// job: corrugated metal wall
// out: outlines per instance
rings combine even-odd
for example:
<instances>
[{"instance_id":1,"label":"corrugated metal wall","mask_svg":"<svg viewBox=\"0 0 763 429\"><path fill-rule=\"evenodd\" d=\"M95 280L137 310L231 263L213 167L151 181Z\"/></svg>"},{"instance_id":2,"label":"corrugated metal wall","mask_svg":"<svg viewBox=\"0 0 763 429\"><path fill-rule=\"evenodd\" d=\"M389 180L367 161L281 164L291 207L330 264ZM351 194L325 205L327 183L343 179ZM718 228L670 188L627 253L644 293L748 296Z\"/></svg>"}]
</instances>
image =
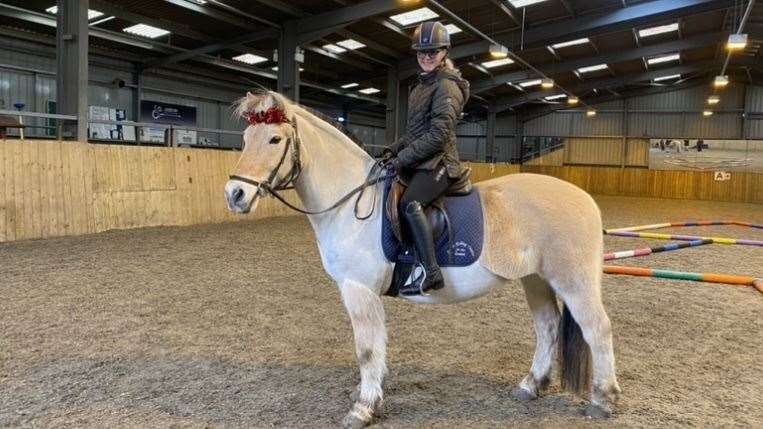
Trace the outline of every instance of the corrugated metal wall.
<instances>
[{"instance_id":1,"label":"corrugated metal wall","mask_svg":"<svg viewBox=\"0 0 763 429\"><path fill-rule=\"evenodd\" d=\"M746 106L745 110L750 113L749 118L746 122L746 130L747 138L754 139L763 139L763 87L759 86L749 86L746 94L745 101Z\"/></svg>"},{"instance_id":2,"label":"corrugated metal wall","mask_svg":"<svg viewBox=\"0 0 763 429\"><path fill-rule=\"evenodd\" d=\"M0 109L13 109L13 104L20 102L26 104L25 111L47 112L47 102L56 100L55 61L48 53L33 54L14 48L0 49ZM230 103L243 95L239 92L214 86L186 82L168 77L146 75L143 82L144 88L143 99L197 107L197 127L239 131L244 128L244 123L231 115ZM103 59L107 66L90 65L89 104L127 110L127 119L136 120L134 109L135 89L130 87L117 88L110 84L115 79L122 79L130 86L133 82L130 63ZM377 119L358 116L358 123L348 126L366 145L384 145L384 133L383 122ZM238 147L241 140L240 136L200 133L199 138L206 137L214 144L223 147ZM28 136L44 137L47 130L30 128L27 132ZM27 119L27 125L45 126L45 119ZM318 109L331 116L336 116L337 112Z\"/></svg>"},{"instance_id":3,"label":"corrugated metal wall","mask_svg":"<svg viewBox=\"0 0 763 429\"><path fill-rule=\"evenodd\" d=\"M721 102L713 109L717 112L707 118L700 113L706 107L705 101L711 90L705 87L699 87L611 102L596 105L597 115L592 118L585 116L583 111L571 111L555 112L524 123L524 135L529 136L552 136L567 137L564 162L574 164L648 166L649 138L759 139L763 138L763 87L736 85L720 92ZM623 149L624 117L627 121L628 142ZM743 108L747 112L746 119L742 114Z\"/></svg>"},{"instance_id":4,"label":"corrugated metal wall","mask_svg":"<svg viewBox=\"0 0 763 429\"><path fill-rule=\"evenodd\" d=\"M706 107L705 101L710 92L705 86L671 92L631 98L627 100L627 119L628 135L632 137L675 138L742 138L742 110L747 98L747 111L763 112L763 89L759 87L746 87L738 84L721 92L721 103L714 108L719 112L709 117L702 116L701 111ZM623 136L623 112L624 106L622 100L595 105L598 113L594 118L586 117L583 111L571 111L557 112L526 122L524 128L526 136L561 136L568 137ZM750 120L748 138L760 138L763 134L759 131L760 123Z\"/></svg>"},{"instance_id":5,"label":"corrugated metal wall","mask_svg":"<svg viewBox=\"0 0 763 429\"><path fill-rule=\"evenodd\" d=\"M479 121L461 122L457 128L458 144L459 153L462 159L474 161L482 161L486 159L487 131L487 124L485 120ZM499 162L507 162L513 157L517 156L519 152L519 148L516 143L516 115L499 115L496 119L495 159Z\"/></svg>"}]
</instances>

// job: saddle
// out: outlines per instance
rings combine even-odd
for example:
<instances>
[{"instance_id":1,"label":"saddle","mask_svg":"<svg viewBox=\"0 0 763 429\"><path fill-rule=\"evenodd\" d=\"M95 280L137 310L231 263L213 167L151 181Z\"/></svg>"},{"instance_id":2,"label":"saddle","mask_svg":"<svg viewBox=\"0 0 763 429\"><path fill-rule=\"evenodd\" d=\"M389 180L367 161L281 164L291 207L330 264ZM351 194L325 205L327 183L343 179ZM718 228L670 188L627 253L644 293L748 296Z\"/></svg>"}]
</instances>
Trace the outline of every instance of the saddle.
<instances>
[{"instance_id":1,"label":"saddle","mask_svg":"<svg viewBox=\"0 0 763 429\"><path fill-rule=\"evenodd\" d=\"M465 267L476 262L481 253L483 241L483 215L479 192L473 190L469 180L470 169L466 174L449 188L444 195L429 206L425 211L432 228L436 256L440 267ZM395 264L392 281L385 295L397 296L400 288L405 284L418 262L414 247L410 241L406 239L399 208L400 198L407 187L396 178L388 178L385 183L384 193L385 203L381 238L383 251L387 260Z\"/></svg>"},{"instance_id":2,"label":"saddle","mask_svg":"<svg viewBox=\"0 0 763 429\"><path fill-rule=\"evenodd\" d=\"M452 232L449 227L449 217L444 205L444 199L447 197L467 196L471 194L473 188L469 178L471 174L471 168L468 168L459 180L453 183L447 190L444 195L437 199L424 210L426 214L433 233L433 239L435 242L440 238L447 229L449 241L450 242L452 238ZM402 243L407 241L404 235L400 217L400 200L407 187L406 185L399 180L394 180L390 188L385 205L385 211L396 239Z\"/></svg>"}]
</instances>

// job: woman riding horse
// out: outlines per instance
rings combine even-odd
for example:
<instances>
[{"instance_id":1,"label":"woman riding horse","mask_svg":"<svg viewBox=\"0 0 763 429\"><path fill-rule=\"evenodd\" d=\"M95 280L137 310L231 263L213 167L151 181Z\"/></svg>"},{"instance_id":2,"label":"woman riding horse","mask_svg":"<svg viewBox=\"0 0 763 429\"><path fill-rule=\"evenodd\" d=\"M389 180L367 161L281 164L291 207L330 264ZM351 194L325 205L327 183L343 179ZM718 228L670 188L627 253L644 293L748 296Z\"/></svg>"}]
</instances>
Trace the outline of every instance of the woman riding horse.
<instances>
[{"instance_id":1,"label":"woman riding horse","mask_svg":"<svg viewBox=\"0 0 763 429\"><path fill-rule=\"evenodd\" d=\"M415 30L412 47L416 51L418 63L422 71L419 76L419 83L414 87L409 96L406 134L392 145L384 150L385 163L399 173L400 179L409 186L401 198L401 208L414 241L415 248L425 273L408 288L401 289L401 293L408 295L423 293L432 289L440 289L444 286L443 277L437 262L431 228L423 209L445 193L453 183L462 179L466 172L459 159L456 143L456 125L469 95L469 84L447 57L450 46L450 37L444 25L438 22L425 22Z\"/></svg>"}]
</instances>

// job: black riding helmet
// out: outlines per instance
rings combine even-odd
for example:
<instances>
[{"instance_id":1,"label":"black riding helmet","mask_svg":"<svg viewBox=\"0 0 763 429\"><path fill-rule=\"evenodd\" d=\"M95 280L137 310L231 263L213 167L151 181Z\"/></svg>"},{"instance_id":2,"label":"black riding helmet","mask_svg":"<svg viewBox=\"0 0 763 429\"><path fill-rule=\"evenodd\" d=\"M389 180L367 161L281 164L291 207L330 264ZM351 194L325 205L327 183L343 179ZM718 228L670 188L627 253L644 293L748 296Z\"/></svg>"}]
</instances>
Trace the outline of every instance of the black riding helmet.
<instances>
[{"instance_id":1,"label":"black riding helmet","mask_svg":"<svg viewBox=\"0 0 763 429\"><path fill-rule=\"evenodd\" d=\"M424 22L417 27L412 38L412 49L419 51L420 50L430 50L444 48L450 48L451 44L450 40L450 36L444 25L437 21L433 22Z\"/></svg>"}]
</instances>

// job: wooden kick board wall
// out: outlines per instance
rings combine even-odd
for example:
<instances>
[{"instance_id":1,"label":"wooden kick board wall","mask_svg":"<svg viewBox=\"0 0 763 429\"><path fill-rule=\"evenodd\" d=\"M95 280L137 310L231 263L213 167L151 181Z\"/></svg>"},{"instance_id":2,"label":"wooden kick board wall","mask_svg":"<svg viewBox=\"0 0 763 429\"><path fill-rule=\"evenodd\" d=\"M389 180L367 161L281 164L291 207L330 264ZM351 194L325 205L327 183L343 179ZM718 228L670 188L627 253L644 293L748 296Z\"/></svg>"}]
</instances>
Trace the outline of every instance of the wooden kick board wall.
<instances>
[{"instance_id":1,"label":"wooden kick board wall","mask_svg":"<svg viewBox=\"0 0 763 429\"><path fill-rule=\"evenodd\" d=\"M222 222L285 215L291 212L270 198L261 201L254 215L233 215L227 210L223 195L224 185L232 167L238 159L239 152L213 150L101 145L71 142L0 140L0 242L92 233L108 230L163 225L185 225ZM288 194L290 202L297 202L291 190Z\"/></svg>"},{"instance_id":2,"label":"wooden kick board wall","mask_svg":"<svg viewBox=\"0 0 763 429\"><path fill-rule=\"evenodd\" d=\"M595 167L579 166L532 166L526 165L521 168L522 172L550 175L570 182L593 194L657 198L702 200L755 203L763 203L763 174L732 172L730 181L714 181L714 172L688 171L672 171L650 170L642 168Z\"/></svg>"},{"instance_id":3,"label":"wooden kick board wall","mask_svg":"<svg viewBox=\"0 0 763 429\"><path fill-rule=\"evenodd\" d=\"M203 224L290 215L295 213L271 198L261 200L255 213L243 216L229 213L223 198L223 186L240 153L231 151L104 145L71 142L0 140L0 242L94 233L108 230L154 226ZM715 182L711 172L672 171L654 171L636 168L570 166L566 167L525 165L520 171L551 175L569 181L594 194L763 203L763 174L745 173L732 173L732 181ZM518 165L470 163L473 182L520 172ZM287 192L289 202L298 203L294 192Z\"/></svg>"}]
</instances>

